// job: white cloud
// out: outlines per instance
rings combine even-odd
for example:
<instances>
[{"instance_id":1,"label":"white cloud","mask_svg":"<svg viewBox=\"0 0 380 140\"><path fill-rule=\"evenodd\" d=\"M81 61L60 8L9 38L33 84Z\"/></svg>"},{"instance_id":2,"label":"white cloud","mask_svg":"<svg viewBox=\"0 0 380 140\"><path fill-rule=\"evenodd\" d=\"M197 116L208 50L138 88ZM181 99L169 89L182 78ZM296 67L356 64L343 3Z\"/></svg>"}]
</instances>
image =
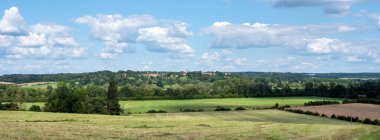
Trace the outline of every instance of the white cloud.
<instances>
[{"instance_id":1,"label":"white cloud","mask_svg":"<svg viewBox=\"0 0 380 140\"><path fill-rule=\"evenodd\" d=\"M97 55L103 59L115 59L118 55L123 53L128 52L129 47L128 46L129 43L135 43L138 35L138 30L143 27L157 23L153 17L147 15L139 16L134 16L124 17L118 14L110 15L99 14L95 17L89 16L83 16L74 20L76 23L88 25L91 29L92 35L95 39L102 40L105 47L101 50L103 51Z\"/></svg>"},{"instance_id":2,"label":"white cloud","mask_svg":"<svg viewBox=\"0 0 380 140\"><path fill-rule=\"evenodd\" d=\"M210 35L212 38L211 46L217 48L227 48L234 47L238 48L261 47L266 47L280 45L288 45L291 43L297 43L297 40L291 39L297 36L296 32L293 28L289 27L282 27L278 25L274 25L258 23L251 24L247 23L241 24L232 24L228 22L216 22L211 26L210 26L204 30L205 34Z\"/></svg>"},{"instance_id":3,"label":"white cloud","mask_svg":"<svg viewBox=\"0 0 380 140\"><path fill-rule=\"evenodd\" d=\"M37 23L39 24L32 25L30 28L30 32L42 34L53 35L62 34L66 34L71 30L68 27L64 26L57 25L51 24L43 24Z\"/></svg>"},{"instance_id":4,"label":"white cloud","mask_svg":"<svg viewBox=\"0 0 380 140\"><path fill-rule=\"evenodd\" d=\"M4 33L0 37L0 45L2 49L0 51L1 56L10 59L39 59L52 58L57 59L72 58L76 58L81 57L84 52L84 49L80 47L73 37L70 36L69 29L68 27L58 25L50 24L42 24L38 23L34 25L28 26L23 19L24 18L20 15L17 7L12 7L6 11L0 23L0 34Z\"/></svg>"},{"instance_id":5,"label":"white cloud","mask_svg":"<svg viewBox=\"0 0 380 140\"><path fill-rule=\"evenodd\" d=\"M357 55L352 55L354 56L347 56L346 59L348 62L361 62L364 60L362 59Z\"/></svg>"},{"instance_id":6,"label":"white cloud","mask_svg":"<svg viewBox=\"0 0 380 140\"><path fill-rule=\"evenodd\" d=\"M244 57L242 58L238 58L233 61L235 65L240 65L238 66L245 65L247 61L247 60L248 59Z\"/></svg>"},{"instance_id":7,"label":"white cloud","mask_svg":"<svg viewBox=\"0 0 380 140\"><path fill-rule=\"evenodd\" d=\"M5 47L10 47L14 39L14 37L5 35L0 35L0 48Z\"/></svg>"},{"instance_id":8,"label":"white cloud","mask_svg":"<svg viewBox=\"0 0 380 140\"><path fill-rule=\"evenodd\" d=\"M29 36L22 36L18 37L18 46L25 47L39 47L46 44L46 38L45 34L39 34L31 32L27 35Z\"/></svg>"},{"instance_id":9,"label":"white cloud","mask_svg":"<svg viewBox=\"0 0 380 140\"><path fill-rule=\"evenodd\" d=\"M91 31L94 38L103 41L105 48L103 48L101 54L97 55L102 58L109 59L116 58L120 54L125 53L126 49L131 49L129 46L130 43L141 43L145 45L149 51L164 52L172 52L184 54L190 54L194 52L191 47L187 44L186 39L187 37L192 36L192 32L187 30L187 24L181 22L177 22L163 26L158 26L156 20L151 16L146 15L138 16L134 16L124 17L118 14L114 15L106 15L100 14L95 17L89 16L84 16L76 19L75 21L81 24L85 24L91 27Z\"/></svg>"},{"instance_id":10,"label":"white cloud","mask_svg":"<svg viewBox=\"0 0 380 140\"><path fill-rule=\"evenodd\" d=\"M227 22L215 22L214 24L204 29L205 34L211 37L211 47L216 48L242 48L273 47L277 46L284 47L289 49L294 50L298 53L328 54L331 53L345 52L349 51L349 49L344 42L337 39L332 39L324 37L318 37L322 33L326 31L327 32L332 32L331 30L336 31L332 33L337 33L338 26L329 27L326 25L315 25L293 26L283 26L275 24L267 24L257 23L251 24L247 23L239 24L234 24ZM352 26L341 25L340 31L354 30Z\"/></svg>"},{"instance_id":11,"label":"white cloud","mask_svg":"<svg viewBox=\"0 0 380 140\"><path fill-rule=\"evenodd\" d=\"M4 14L1 20L0 21L0 34L17 35L26 33L25 32L26 28L26 24L24 21L22 16L21 16L17 7L12 7L7 10L5 10Z\"/></svg>"},{"instance_id":12,"label":"white cloud","mask_svg":"<svg viewBox=\"0 0 380 140\"><path fill-rule=\"evenodd\" d=\"M155 24L156 22L153 18L153 17L147 15L139 16L135 16L123 17L123 16L119 14L111 15L107 15L99 14L95 17L89 16L83 16L79 18L75 19L75 22L87 25L91 27L92 34L94 37L103 41L125 41L129 42L130 41L134 41L138 34L137 33L138 29L145 26Z\"/></svg>"},{"instance_id":13,"label":"white cloud","mask_svg":"<svg viewBox=\"0 0 380 140\"><path fill-rule=\"evenodd\" d=\"M345 44L340 41L336 39L324 38L318 38L320 39L315 39L309 42L307 46L307 51L311 53L321 54L325 54L337 52L343 52L347 51L345 48Z\"/></svg>"},{"instance_id":14,"label":"white cloud","mask_svg":"<svg viewBox=\"0 0 380 140\"><path fill-rule=\"evenodd\" d=\"M378 26L380 29L380 15L378 18Z\"/></svg>"},{"instance_id":15,"label":"white cloud","mask_svg":"<svg viewBox=\"0 0 380 140\"><path fill-rule=\"evenodd\" d=\"M214 65L214 63L221 60L221 55L217 52L213 52L215 53L210 54L206 52L202 55L201 60L204 62L202 63L206 63L206 65L210 66Z\"/></svg>"},{"instance_id":16,"label":"white cloud","mask_svg":"<svg viewBox=\"0 0 380 140\"><path fill-rule=\"evenodd\" d=\"M343 26L339 26L338 29L339 32L347 32L354 31L357 29L355 27L342 25Z\"/></svg>"},{"instance_id":17,"label":"white cloud","mask_svg":"<svg viewBox=\"0 0 380 140\"><path fill-rule=\"evenodd\" d=\"M186 54L190 54L194 52L191 47L187 44L185 38L191 35L192 35L192 33L187 31L186 28L181 26L179 29L176 24L174 28L158 27L154 27L139 29L139 35L137 38L137 42L145 44L148 48L148 50L155 51L163 51L176 52Z\"/></svg>"},{"instance_id":18,"label":"white cloud","mask_svg":"<svg viewBox=\"0 0 380 140\"><path fill-rule=\"evenodd\" d=\"M285 8L304 7L323 7L326 14L333 15L340 15L349 13L351 10L351 5L355 2L357 2L354 0L275 0L273 4L275 8Z\"/></svg>"}]
</instances>

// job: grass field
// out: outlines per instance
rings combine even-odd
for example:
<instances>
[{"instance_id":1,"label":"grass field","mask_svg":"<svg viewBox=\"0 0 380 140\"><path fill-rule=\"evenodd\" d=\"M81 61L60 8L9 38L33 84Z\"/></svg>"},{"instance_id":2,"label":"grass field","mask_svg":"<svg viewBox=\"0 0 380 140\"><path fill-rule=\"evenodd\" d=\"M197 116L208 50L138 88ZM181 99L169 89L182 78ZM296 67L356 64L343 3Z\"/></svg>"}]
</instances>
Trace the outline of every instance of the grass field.
<instances>
[{"instance_id":1,"label":"grass field","mask_svg":"<svg viewBox=\"0 0 380 140\"><path fill-rule=\"evenodd\" d=\"M380 139L380 127L355 123L350 123L333 119L298 114L275 110L253 110L249 111L211 112L181 113L147 114L135 114L131 116L88 115L82 114L50 113L40 113L24 111L0 111L0 138L3 139L339 139L343 140L352 139Z\"/></svg>"},{"instance_id":2,"label":"grass field","mask_svg":"<svg viewBox=\"0 0 380 140\"><path fill-rule=\"evenodd\" d=\"M30 83L25 83L19 84L20 86L28 88L35 88L46 89L49 85L53 87L54 88L56 88L57 84L56 82L32 82Z\"/></svg>"},{"instance_id":3,"label":"grass field","mask_svg":"<svg viewBox=\"0 0 380 140\"><path fill-rule=\"evenodd\" d=\"M306 102L320 100L335 100L340 101L343 99L332 98L310 97L270 97L266 98L236 98L214 99L204 99L182 100L156 100L134 101L120 101L121 105L125 110L125 112L130 112L134 113L145 112L152 109L157 110L163 110L171 112L178 112L182 109L202 109L208 111L214 110L216 106L221 106L234 108L239 107L244 107L248 109L274 106L275 103L280 103L278 104L283 105L302 106Z\"/></svg>"},{"instance_id":4,"label":"grass field","mask_svg":"<svg viewBox=\"0 0 380 140\"><path fill-rule=\"evenodd\" d=\"M180 112L181 109L196 109L194 110L202 109L206 111L210 111L214 110L217 106L221 106L234 108L239 107L244 107L248 109L273 106L276 103L280 103L278 104L283 105L302 106L306 102L320 100L335 100L340 101L343 99L333 98L309 97L270 97L266 98L236 98L214 99L203 99L181 100L156 100L134 101L120 101L121 106L126 110L123 112L142 113L152 110L163 110L171 112ZM22 108L27 110L31 105L36 104L42 106L45 104L41 102L37 102L35 103L24 103Z\"/></svg>"}]
</instances>

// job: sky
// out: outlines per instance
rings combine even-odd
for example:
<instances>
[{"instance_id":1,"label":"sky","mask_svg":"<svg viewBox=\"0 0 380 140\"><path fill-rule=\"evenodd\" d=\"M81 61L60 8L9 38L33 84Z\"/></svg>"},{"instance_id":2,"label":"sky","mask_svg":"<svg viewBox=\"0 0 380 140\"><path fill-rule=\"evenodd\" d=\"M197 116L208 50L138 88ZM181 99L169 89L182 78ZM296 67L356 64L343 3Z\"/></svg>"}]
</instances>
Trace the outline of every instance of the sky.
<instances>
[{"instance_id":1,"label":"sky","mask_svg":"<svg viewBox=\"0 0 380 140\"><path fill-rule=\"evenodd\" d=\"M150 71L220 71L237 72L244 71L267 72L300 72L315 73L338 72L380 72L380 0L224 0L90 0L68 0L62 1L40 0L1 0L0 5L0 75L26 73L31 74L54 73L67 73L90 72L104 70L116 71L121 70Z\"/></svg>"}]
</instances>

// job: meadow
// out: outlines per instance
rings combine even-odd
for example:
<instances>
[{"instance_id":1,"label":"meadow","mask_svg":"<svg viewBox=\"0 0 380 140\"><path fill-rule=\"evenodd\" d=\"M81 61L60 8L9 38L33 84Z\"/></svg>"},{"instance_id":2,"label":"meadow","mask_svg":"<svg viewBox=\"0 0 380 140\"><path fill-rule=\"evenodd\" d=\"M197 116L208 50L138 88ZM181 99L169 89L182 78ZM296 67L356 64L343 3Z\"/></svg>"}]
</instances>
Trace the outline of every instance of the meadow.
<instances>
[{"instance_id":1,"label":"meadow","mask_svg":"<svg viewBox=\"0 0 380 140\"><path fill-rule=\"evenodd\" d=\"M191 109L196 110L201 109L205 111L212 111L218 106L229 107L233 109L237 107L243 107L248 109L259 108L272 107L276 102L280 105L302 106L306 102L313 101L328 100L332 100L341 101L344 99L336 98L310 97L266 97L264 98L235 98L213 99L198 99L176 100L150 100L120 101L121 106L125 111L123 112L140 113L144 113L150 110L164 110L170 112L179 112L185 109ZM31 105L35 104L43 107L44 103L42 102L35 102L33 103L24 103L22 107L23 109L28 110Z\"/></svg>"},{"instance_id":2,"label":"meadow","mask_svg":"<svg viewBox=\"0 0 380 140\"><path fill-rule=\"evenodd\" d=\"M343 139L380 139L380 127L376 126L353 123L332 119L292 113L276 110L251 110L249 111L209 112L177 113L145 114L135 114L128 116L95 115L85 114L52 113L42 112L16 111L0 111L0 138L5 139Z\"/></svg>"}]
</instances>

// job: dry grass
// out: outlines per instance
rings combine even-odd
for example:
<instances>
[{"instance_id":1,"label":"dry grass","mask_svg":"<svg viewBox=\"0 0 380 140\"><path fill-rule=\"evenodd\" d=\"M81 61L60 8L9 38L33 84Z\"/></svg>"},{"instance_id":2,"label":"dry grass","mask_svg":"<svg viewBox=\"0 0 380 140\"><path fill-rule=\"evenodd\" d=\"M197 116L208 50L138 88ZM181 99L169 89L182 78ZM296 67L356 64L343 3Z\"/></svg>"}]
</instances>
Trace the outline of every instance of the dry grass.
<instances>
[{"instance_id":1,"label":"dry grass","mask_svg":"<svg viewBox=\"0 0 380 140\"><path fill-rule=\"evenodd\" d=\"M91 115L79 114L53 113L42 113L14 111L0 111L0 138L3 139L372 139L379 139L380 127L360 124L352 124L342 121L331 119L304 115L274 110L258 110L254 111L209 112L184 113L142 114L127 116Z\"/></svg>"}]
</instances>

